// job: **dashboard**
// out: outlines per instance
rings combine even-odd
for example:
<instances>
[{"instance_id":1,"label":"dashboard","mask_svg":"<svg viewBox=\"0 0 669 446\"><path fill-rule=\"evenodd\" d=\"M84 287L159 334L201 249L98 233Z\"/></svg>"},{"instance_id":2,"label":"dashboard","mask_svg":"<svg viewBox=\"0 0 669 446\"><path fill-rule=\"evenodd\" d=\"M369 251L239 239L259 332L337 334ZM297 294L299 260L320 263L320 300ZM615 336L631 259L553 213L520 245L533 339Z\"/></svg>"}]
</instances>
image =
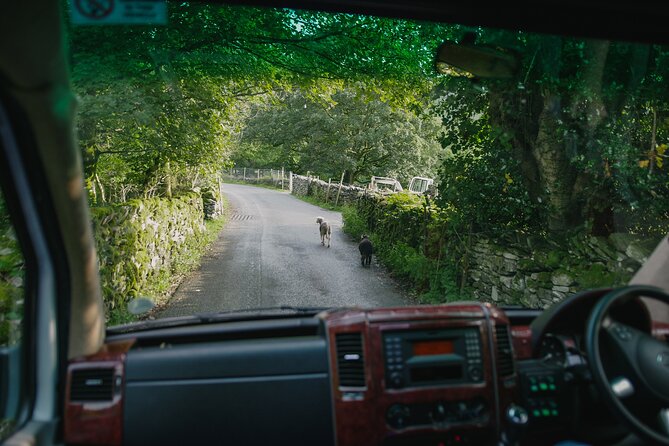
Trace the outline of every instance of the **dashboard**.
<instances>
[{"instance_id":1,"label":"dashboard","mask_svg":"<svg viewBox=\"0 0 669 446\"><path fill-rule=\"evenodd\" d=\"M67 378L64 435L66 444L182 444L218 442L231 444L408 445L495 444L501 439L511 444L522 437L526 445L579 433L579 413L592 425L612 423L605 415L598 419L588 396L588 367L582 346L585 321L571 316L587 313L603 291L571 298L547 312L498 308L489 304L469 302L442 305L372 309L337 309L306 317L298 316L161 328L110 336L102 352L70 362ZM617 313L639 329L650 329L650 318L644 305L635 300ZM520 409L526 416L522 423L511 415Z\"/></svg>"}]
</instances>

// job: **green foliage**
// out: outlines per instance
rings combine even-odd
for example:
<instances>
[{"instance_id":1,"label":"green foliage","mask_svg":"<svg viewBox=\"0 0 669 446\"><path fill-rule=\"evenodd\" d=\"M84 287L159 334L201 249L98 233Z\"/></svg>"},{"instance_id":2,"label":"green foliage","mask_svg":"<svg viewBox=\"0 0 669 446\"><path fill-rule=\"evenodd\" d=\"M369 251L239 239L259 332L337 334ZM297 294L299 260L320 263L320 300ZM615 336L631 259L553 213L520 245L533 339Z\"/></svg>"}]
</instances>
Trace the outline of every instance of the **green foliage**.
<instances>
[{"instance_id":1,"label":"green foliage","mask_svg":"<svg viewBox=\"0 0 669 446\"><path fill-rule=\"evenodd\" d=\"M292 195L301 200L314 205L328 210L335 211L343 211L345 208L345 206L339 205L334 205L334 198L331 197L329 202L325 202L325 197L312 196Z\"/></svg>"},{"instance_id":2,"label":"green foliage","mask_svg":"<svg viewBox=\"0 0 669 446\"><path fill-rule=\"evenodd\" d=\"M432 76L432 50L451 28L435 24L421 24L393 19L281 9L264 9L170 1L168 27L71 27L69 31L74 89L81 100L78 116L78 134L83 150L87 183L93 203L121 202L133 197L169 196L173 185L198 182L211 176L229 161L229 155L254 103L270 103L298 87L310 98L326 95L343 80L364 82L364 90L377 97L380 102L418 108L416 90L425 89L427 78ZM236 155L240 164L252 160L255 165L268 164L277 158L272 152L246 144L247 154ZM403 150L415 149L409 140Z\"/></svg>"},{"instance_id":3,"label":"green foliage","mask_svg":"<svg viewBox=\"0 0 669 446\"><path fill-rule=\"evenodd\" d=\"M512 231L532 232L541 232L542 208L539 203L533 203L522 181L522 175L518 170L517 165L509 158L503 160L501 150L495 151L481 149L474 147L462 147L442 163L439 202L441 206L449 209L452 214L453 223L464 229L471 223L476 231L499 234Z\"/></svg>"},{"instance_id":4,"label":"green foliage","mask_svg":"<svg viewBox=\"0 0 669 446\"><path fill-rule=\"evenodd\" d=\"M440 176L443 205L453 205L458 217L489 234L509 230L542 232L547 229L560 232L583 228L595 235L606 235L617 230L661 234L669 228L669 172L663 164L669 131L666 106L669 69L667 49L657 46L545 36L524 33L478 29L476 42L516 49L521 59L520 76L512 81L485 81L474 83L448 77L436 91L435 112L442 117L446 130L443 143L456 155L444 161Z\"/></svg>"},{"instance_id":5,"label":"green foliage","mask_svg":"<svg viewBox=\"0 0 669 446\"><path fill-rule=\"evenodd\" d=\"M359 240L362 235L370 232L365 218L358 211L355 206L344 206L341 211L344 224L343 231L351 236L354 240Z\"/></svg>"},{"instance_id":6,"label":"green foliage","mask_svg":"<svg viewBox=\"0 0 669 446\"><path fill-rule=\"evenodd\" d=\"M606 287L610 287L625 284L620 282L626 282L613 272L607 270L605 266L600 264L593 264L589 265L580 265L576 270L577 274L575 278L582 289L592 289Z\"/></svg>"},{"instance_id":7,"label":"green foliage","mask_svg":"<svg viewBox=\"0 0 669 446\"><path fill-rule=\"evenodd\" d=\"M245 181L234 178L226 177L224 182L230 184L238 184L251 186L260 187L273 190L282 190L286 190L287 186L288 185L284 185L285 189L282 189L280 185L276 185L274 180L266 179L261 179L260 182L255 181L251 178Z\"/></svg>"},{"instance_id":8,"label":"green foliage","mask_svg":"<svg viewBox=\"0 0 669 446\"><path fill-rule=\"evenodd\" d=\"M344 231L356 239L362 234L367 234L374 245L376 255L391 272L417 292L420 300L426 303L441 303L466 298L467 294L463 294L458 287L457 265L454 253L446 257L444 234L447 230L447 219L445 214L421 197L406 193L392 195L380 200L372 198L360 199L355 206L348 206L343 209Z\"/></svg>"},{"instance_id":9,"label":"green foliage","mask_svg":"<svg viewBox=\"0 0 669 446\"><path fill-rule=\"evenodd\" d=\"M442 143L449 148L450 155L445 157L441 165L438 202L441 207L448 210L452 226L462 232L470 229L480 232L499 234L518 231L541 231L545 210L541 203L531 198L508 136L490 123L488 98L484 93L460 82L451 82L445 94L437 99L433 106L434 112L442 116L445 128Z\"/></svg>"},{"instance_id":10,"label":"green foliage","mask_svg":"<svg viewBox=\"0 0 669 446\"><path fill-rule=\"evenodd\" d=\"M12 345L20 340L24 293L23 289L24 269L24 259L12 227L2 194L0 194L0 346Z\"/></svg>"},{"instance_id":11,"label":"green foliage","mask_svg":"<svg viewBox=\"0 0 669 446\"><path fill-rule=\"evenodd\" d=\"M350 183L376 175L396 177L405 182L413 176L432 176L435 172L442 150L438 140L441 127L439 119L428 116L419 116L408 110L394 107L381 99L381 94L367 91L368 84L348 84L343 88L317 98L310 97L303 92L296 92L286 96L281 103L268 107L259 107L247 124L239 150L232 155L237 164L249 163L255 156L262 165L282 165L296 173L317 172L324 177L338 178L343 171L347 173L345 180Z\"/></svg>"}]
</instances>

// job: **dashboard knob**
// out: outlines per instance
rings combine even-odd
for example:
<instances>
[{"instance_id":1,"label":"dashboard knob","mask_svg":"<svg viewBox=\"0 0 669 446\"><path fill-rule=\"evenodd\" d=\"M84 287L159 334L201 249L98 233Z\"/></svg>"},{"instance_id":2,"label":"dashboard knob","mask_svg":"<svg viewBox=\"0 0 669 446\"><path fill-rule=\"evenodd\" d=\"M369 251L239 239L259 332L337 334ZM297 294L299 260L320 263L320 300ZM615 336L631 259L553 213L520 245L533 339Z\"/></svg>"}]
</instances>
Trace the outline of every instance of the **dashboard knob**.
<instances>
[{"instance_id":1,"label":"dashboard knob","mask_svg":"<svg viewBox=\"0 0 669 446\"><path fill-rule=\"evenodd\" d=\"M443 403L437 403L431 413L432 420L435 422L443 422L446 418L446 409Z\"/></svg>"},{"instance_id":2,"label":"dashboard knob","mask_svg":"<svg viewBox=\"0 0 669 446\"><path fill-rule=\"evenodd\" d=\"M395 404L390 407L387 412L386 417L388 424L394 428L401 429L407 426L409 422L410 416L410 412L409 407L399 404Z\"/></svg>"},{"instance_id":3,"label":"dashboard knob","mask_svg":"<svg viewBox=\"0 0 669 446\"><path fill-rule=\"evenodd\" d=\"M391 373L389 378L390 384L390 386L395 388L399 388L403 387L404 383L404 377L402 373L396 371Z\"/></svg>"},{"instance_id":4,"label":"dashboard knob","mask_svg":"<svg viewBox=\"0 0 669 446\"><path fill-rule=\"evenodd\" d=\"M470 366L468 369L469 377L474 381L478 381L482 380L483 374L483 372L481 368L477 366Z\"/></svg>"},{"instance_id":5,"label":"dashboard knob","mask_svg":"<svg viewBox=\"0 0 669 446\"><path fill-rule=\"evenodd\" d=\"M505 432L502 433L502 445L516 446L519 443L527 427L529 420L529 416L527 411L523 407L512 404L507 408L506 415L506 419L507 423Z\"/></svg>"}]
</instances>

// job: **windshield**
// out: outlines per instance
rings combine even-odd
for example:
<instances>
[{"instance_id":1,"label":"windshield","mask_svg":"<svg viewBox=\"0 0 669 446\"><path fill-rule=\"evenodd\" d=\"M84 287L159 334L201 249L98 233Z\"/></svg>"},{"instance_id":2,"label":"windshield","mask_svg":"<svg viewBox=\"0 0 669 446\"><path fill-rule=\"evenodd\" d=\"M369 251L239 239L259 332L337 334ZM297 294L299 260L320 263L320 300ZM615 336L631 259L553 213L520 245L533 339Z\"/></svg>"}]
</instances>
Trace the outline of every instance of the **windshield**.
<instances>
[{"instance_id":1,"label":"windshield","mask_svg":"<svg viewBox=\"0 0 669 446\"><path fill-rule=\"evenodd\" d=\"M77 126L98 252L108 324L113 325L136 320L281 306L326 308L352 306L372 307L473 300L543 309L580 290L626 284L668 230L669 212L667 149L669 142L669 50L661 46L574 38L357 15L168 2L167 25L68 26L72 84L79 99ZM126 305L138 296L148 297L156 306L143 316ZM490 69L490 61L504 61L504 70Z\"/></svg>"}]
</instances>

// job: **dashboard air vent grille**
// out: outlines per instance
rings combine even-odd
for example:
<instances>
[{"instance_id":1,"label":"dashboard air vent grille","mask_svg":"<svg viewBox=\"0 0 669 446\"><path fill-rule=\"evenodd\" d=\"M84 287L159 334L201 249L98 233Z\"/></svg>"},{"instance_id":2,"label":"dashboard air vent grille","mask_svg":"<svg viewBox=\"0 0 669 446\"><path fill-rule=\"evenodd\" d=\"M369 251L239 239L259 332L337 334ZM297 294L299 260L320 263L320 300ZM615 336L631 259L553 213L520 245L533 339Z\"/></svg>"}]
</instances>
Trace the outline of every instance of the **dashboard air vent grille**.
<instances>
[{"instance_id":1,"label":"dashboard air vent grille","mask_svg":"<svg viewBox=\"0 0 669 446\"><path fill-rule=\"evenodd\" d=\"M336 335L336 343L337 361L339 377L339 385L343 387L365 387L365 376L362 337L361 333L342 333Z\"/></svg>"},{"instance_id":2,"label":"dashboard air vent grille","mask_svg":"<svg viewBox=\"0 0 669 446\"><path fill-rule=\"evenodd\" d=\"M70 393L70 401L111 401L113 397L114 368L92 368L90 369L78 369L72 371Z\"/></svg>"},{"instance_id":3,"label":"dashboard air vent grille","mask_svg":"<svg viewBox=\"0 0 669 446\"><path fill-rule=\"evenodd\" d=\"M497 365L500 376L508 376L514 374L514 362L512 346L509 332L508 325L499 324L495 326L497 346Z\"/></svg>"}]
</instances>

